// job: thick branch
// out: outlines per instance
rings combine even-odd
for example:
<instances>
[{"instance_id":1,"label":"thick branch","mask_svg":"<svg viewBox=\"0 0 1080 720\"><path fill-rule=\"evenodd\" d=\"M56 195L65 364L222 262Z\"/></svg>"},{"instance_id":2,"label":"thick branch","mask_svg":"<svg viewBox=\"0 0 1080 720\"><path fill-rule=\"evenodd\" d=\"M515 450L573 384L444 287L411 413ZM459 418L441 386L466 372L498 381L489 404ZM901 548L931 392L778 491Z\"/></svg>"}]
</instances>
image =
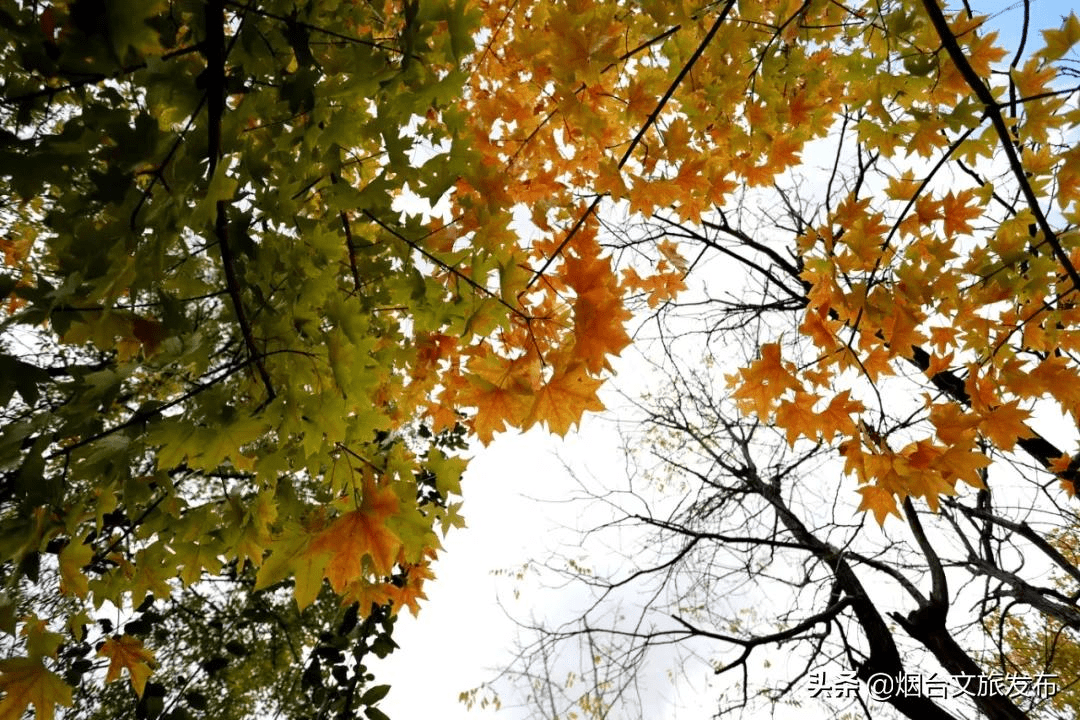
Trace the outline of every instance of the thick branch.
<instances>
[{"instance_id":1,"label":"thick branch","mask_svg":"<svg viewBox=\"0 0 1080 720\"><path fill-rule=\"evenodd\" d=\"M944 618L934 614L920 613L916 611L906 617L900 613L892 613L891 617L895 620L914 638L924 645L950 674L960 676L979 677L984 673L978 665L955 640L944 624ZM1017 707L1008 697L999 695L977 695L973 699L980 711L991 720L1030 720L1028 715Z\"/></svg>"},{"instance_id":2,"label":"thick branch","mask_svg":"<svg viewBox=\"0 0 1080 720\"><path fill-rule=\"evenodd\" d=\"M762 497L770 503L781 522L798 541L809 547L814 554L832 569L838 585L849 598L852 609L866 637L870 652L868 659L855 667L856 674L865 681L879 672L897 676L903 673L903 664L890 629L860 580L845 558L842 552L817 538L787 506L777 490L761 480L752 465L748 469L747 480ZM914 720L953 720L953 716L927 696L893 696L887 701L905 715Z\"/></svg>"},{"instance_id":3,"label":"thick branch","mask_svg":"<svg viewBox=\"0 0 1080 720\"><path fill-rule=\"evenodd\" d=\"M1021 602L1037 609L1040 613L1058 620L1064 625L1080 630L1080 611L1072 604L1072 599L1064 596L1053 588L1032 586L1015 575L977 557L970 557L967 564L977 571L1001 581L1011 588L1007 591L1002 590L1000 594L1013 596ZM1048 597L1055 594L1062 598L1064 602L1054 602Z\"/></svg>"},{"instance_id":4,"label":"thick branch","mask_svg":"<svg viewBox=\"0 0 1080 720\"><path fill-rule=\"evenodd\" d=\"M947 617L948 603L948 588L945 573L940 558L927 537L910 497L906 497L903 502L909 525L915 538L927 561L930 570L932 586L929 601L923 609L939 614L943 623Z\"/></svg>"}]
</instances>

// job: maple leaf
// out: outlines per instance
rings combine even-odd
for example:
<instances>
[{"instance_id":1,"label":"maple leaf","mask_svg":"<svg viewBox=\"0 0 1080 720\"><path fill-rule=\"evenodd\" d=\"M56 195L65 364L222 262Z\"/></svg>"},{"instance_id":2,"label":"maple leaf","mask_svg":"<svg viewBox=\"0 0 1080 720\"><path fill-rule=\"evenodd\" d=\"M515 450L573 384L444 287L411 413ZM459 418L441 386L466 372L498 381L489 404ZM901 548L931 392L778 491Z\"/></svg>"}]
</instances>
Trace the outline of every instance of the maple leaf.
<instances>
[{"instance_id":1,"label":"maple leaf","mask_svg":"<svg viewBox=\"0 0 1080 720\"><path fill-rule=\"evenodd\" d=\"M975 488L982 489L986 487L979 472L990 465L990 459L982 452L972 447L954 445L948 447L938 458L938 470L946 480L960 480Z\"/></svg>"},{"instance_id":2,"label":"maple leaf","mask_svg":"<svg viewBox=\"0 0 1080 720\"><path fill-rule=\"evenodd\" d=\"M365 575L362 562L365 556L370 558L376 574L387 575L391 573L402 543L401 538L387 526L387 520L398 512L399 498L390 487L380 486L368 475L364 476L362 501L359 508L341 515L312 542L308 552L330 554L330 559L325 569L325 574L335 591L342 592L349 584Z\"/></svg>"},{"instance_id":3,"label":"maple leaf","mask_svg":"<svg viewBox=\"0 0 1080 720\"><path fill-rule=\"evenodd\" d=\"M763 416L768 415L786 390L800 390L802 385L789 369L789 364L782 362L780 347L778 343L768 343L760 348L761 357L736 374L727 377L730 384L737 386L732 396L740 405Z\"/></svg>"},{"instance_id":4,"label":"maple leaf","mask_svg":"<svg viewBox=\"0 0 1080 720\"><path fill-rule=\"evenodd\" d=\"M23 627L20 634L26 638L27 649L31 659L40 659L44 657L55 657L64 638L61 634L54 632L49 629L47 620L32 615L25 618Z\"/></svg>"},{"instance_id":5,"label":"maple leaf","mask_svg":"<svg viewBox=\"0 0 1080 720\"><path fill-rule=\"evenodd\" d=\"M826 408L817 414L816 424L825 442L831 442L837 434L844 436L854 434L857 425L853 417L865 410L862 402L850 399L850 390L845 390L832 398Z\"/></svg>"},{"instance_id":6,"label":"maple leaf","mask_svg":"<svg viewBox=\"0 0 1080 720\"><path fill-rule=\"evenodd\" d=\"M942 209L944 221L944 230L947 237L970 233L973 229L969 221L982 215L983 209L977 201L969 206L970 201L975 200L974 191L969 189L956 194L950 191L942 200Z\"/></svg>"},{"instance_id":7,"label":"maple leaf","mask_svg":"<svg viewBox=\"0 0 1080 720\"><path fill-rule=\"evenodd\" d=\"M917 329L921 318L910 308L908 304L897 299L887 320L881 325L889 345L889 355L897 354L906 355L910 353L912 347L922 340L923 336Z\"/></svg>"},{"instance_id":8,"label":"maple leaf","mask_svg":"<svg viewBox=\"0 0 1080 720\"><path fill-rule=\"evenodd\" d=\"M894 495L887 490L876 485L869 485L858 488L858 492L862 495L862 499L857 509L860 512L869 510L873 512L878 525L883 525L886 518L891 514L901 518Z\"/></svg>"},{"instance_id":9,"label":"maple leaf","mask_svg":"<svg viewBox=\"0 0 1080 720\"><path fill-rule=\"evenodd\" d=\"M889 178L889 182L885 192L892 199L905 201L914 198L921 185L921 180L915 178L913 172L909 169L899 176L893 176Z\"/></svg>"},{"instance_id":10,"label":"maple leaf","mask_svg":"<svg viewBox=\"0 0 1080 720\"><path fill-rule=\"evenodd\" d=\"M649 182L642 180L637 180L628 193L631 212L638 213L646 216L651 215L656 208L666 208L672 205L682 197L678 188L671 183L664 181Z\"/></svg>"},{"instance_id":11,"label":"maple leaf","mask_svg":"<svg viewBox=\"0 0 1080 720\"><path fill-rule=\"evenodd\" d=\"M1018 439L1032 437L1033 433L1024 422L1032 415L1029 411L1018 408L1019 401L1015 400L992 409L984 416L979 426L982 433L1001 450L1008 451L1013 449Z\"/></svg>"},{"instance_id":12,"label":"maple leaf","mask_svg":"<svg viewBox=\"0 0 1080 720\"><path fill-rule=\"evenodd\" d=\"M578 423L583 413L588 410L599 411L605 408L595 395L603 381L591 377L583 363L572 363L561 371L557 371L548 382L536 392L534 403L524 423L524 429L542 421L552 432L564 436L573 425Z\"/></svg>"},{"instance_id":13,"label":"maple leaf","mask_svg":"<svg viewBox=\"0 0 1080 720\"><path fill-rule=\"evenodd\" d=\"M990 76L991 66L1005 56L1007 52L1004 48L998 47L994 44L999 34L995 31L981 36L976 36L972 43L967 48L966 55L970 64L979 76L985 78Z\"/></svg>"},{"instance_id":14,"label":"maple leaf","mask_svg":"<svg viewBox=\"0 0 1080 720\"><path fill-rule=\"evenodd\" d=\"M61 580L60 587L62 593L69 593L81 598L86 597L88 590L88 579L82 569L93 559L93 549L87 544L71 540L60 553L59 560Z\"/></svg>"},{"instance_id":15,"label":"maple leaf","mask_svg":"<svg viewBox=\"0 0 1080 720\"><path fill-rule=\"evenodd\" d=\"M1011 75L1021 97L1030 97L1041 93L1056 76L1056 69L1051 65L1043 65L1033 56L1027 60L1022 68L1012 68Z\"/></svg>"},{"instance_id":16,"label":"maple leaf","mask_svg":"<svg viewBox=\"0 0 1080 720\"><path fill-rule=\"evenodd\" d=\"M605 167L601 167L593 187L598 194L610 196L614 200L619 201L626 197L629 191L627 184L623 178L621 170L612 162L608 161Z\"/></svg>"},{"instance_id":17,"label":"maple leaf","mask_svg":"<svg viewBox=\"0 0 1080 720\"><path fill-rule=\"evenodd\" d=\"M1029 374L1022 375L1014 383L1018 393L1034 398L1043 393L1049 393L1059 402L1063 409L1075 418L1080 417L1080 383L1076 382L1072 364L1064 357L1050 356L1041 361ZM1035 388L1021 393L1019 388L1024 388L1027 383Z\"/></svg>"},{"instance_id":18,"label":"maple leaf","mask_svg":"<svg viewBox=\"0 0 1080 720\"><path fill-rule=\"evenodd\" d=\"M574 350L575 356L583 362L590 372L597 373L606 368L610 369L607 359L607 355L616 355L631 342L623 323L630 318L630 312L624 308L620 297L612 292L610 288L600 288L577 296L574 305L574 331L575 339Z\"/></svg>"},{"instance_id":19,"label":"maple leaf","mask_svg":"<svg viewBox=\"0 0 1080 720\"><path fill-rule=\"evenodd\" d=\"M1064 56L1080 39L1080 20L1074 12L1070 12L1060 29L1053 29L1041 30L1045 43L1045 47L1037 53L1037 57L1041 57L1047 61L1054 61Z\"/></svg>"},{"instance_id":20,"label":"maple leaf","mask_svg":"<svg viewBox=\"0 0 1080 720\"><path fill-rule=\"evenodd\" d=\"M342 595L342 601L347 604L359 603L359 607L367 608L373 605L382 606L393 601L397 588L389 582L373 582L367 579L361 579L350 584L346 591Z\"/></svg>"},{"instance_id":21,"label":"maple leaf","mask_svg":"<svg viewBox=\"0 0 1080 720\"><path fill-rule=\"evenodd\" d=\"M935 428L937 437L945 444L951 446L961 446L973 444L976 428L980 420L979 416L966 412L960 407L954 404L939 404L931 405L930 412L930 419Z\"/></svg>"},{"instance_id":22,"label":"maple leaf","mask_svg":"<svg viewBox=\"0 0 1080 720\"><path fill-rule=\"evenodd\" d=\"M808 309L799 331L812 338L817 346L827 352L835 349L838 345L835 332L840 323L829 319L829 310L825 305Z\"/></svg>"},{"instance_id":23,"label":"maple leaf","mask_svg":"<svg viewBox=\"0 0 1080 720\"><path fill-rule=\"evenodd\" d=\"M520 426L524 421L534 401L533 393L539 382L539 360L533 353L513 360L509 360L493 353L489 353L472 359L469 364L469 385L460 392L460 400L463 405L476 407L477 411L473 421L473 430L483 443L491 442L494 433L504 430L507 425Z\"/></svg>"},{"instance_id":24,"label":"maple leaf","mask_svg":"<svg viewBox=\"0 0 1080 720\"><path fill-rule=\"evenodd\" d=\"M514 388L506 389L490 386L487 390L476 389L469 394L466 403L476 407L477 411L473 421L473 430L479 440L485 444L492 441L494 433L503 431L508 425L517 426L526 418L533 402L533 395Z\"/></svg>"},{"instance_id":25,"label":"maple leaf","mask_svg":"<svg viewBox=\"0 0 1080 720\"><path fill-rule=\"evenodd\" d=\"M789 135L784 135L774 139L769 151L768 166L778 172L799 163L803 142Z\"/></svg>"},{"instance_id":26,"label":"maple leaf","mask_svg":"<svg viewBox=\"0 0 1080 720\"><path fill-rule=\"evenodd\" d=\"M72 689L59 676L45 668L39 659L18 657L0 661L0 691L4 692L3 700L0 700L0 720L20 720L29 706L34 705L36 713L36 720L53 720L56 705L72 706Z\"/></svg>"},{"instance_id":27,"label":"maple leaf","mask_svg":"<svg viewBox=\"0 0 1080 720\"><path fill-rule=\"evenodd\" d=\"M797 438L801 435L811 439L816 439L818 431L817 416L812 407L817 402L817 397L797 389L793 401L785 400L781 402L776 411L776 423L785 430L787 442L793 447Z\"/></svg>"},{"instance_id":28,"label":"maple leaf","mask_svg":"<svg viewBox=\"0 0 1080 720\"><path fill-rule=\"evenodd\" d=\"M405 583L400 587L392 587L389 594L395 605L395 611L403 607L408 607L414 617L419 615L419 600L428 599L423 590L424 583L428 580L435 578L434 573L430 570L430 564L426 561L418 564L412 564L405 567Z\"/></svg>"},{"instance_id":29,"label":"maple leaf","mask_svg":"<svg viewBox=\"0 0 1080 720\"><path fill-rule=\"evenodd\" d=\"M119 678L122 670L127 670L133 687L139 698L143 694L147 680L153 671L151 667L155 665L155 658L153 652L143 647L142 641L127 634L108 638L98 651L98 655L108 658L110 662L106 677L106 682L112 682Z\"/></svg>"}]
</instances>

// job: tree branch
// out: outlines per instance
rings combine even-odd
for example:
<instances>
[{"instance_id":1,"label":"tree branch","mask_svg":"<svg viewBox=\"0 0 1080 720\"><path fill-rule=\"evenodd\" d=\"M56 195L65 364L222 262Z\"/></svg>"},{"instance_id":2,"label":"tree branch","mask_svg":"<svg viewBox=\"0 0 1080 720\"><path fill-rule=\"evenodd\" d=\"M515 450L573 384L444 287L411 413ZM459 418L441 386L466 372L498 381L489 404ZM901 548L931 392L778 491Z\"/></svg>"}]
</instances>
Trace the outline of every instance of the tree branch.
<instances>
[{"instance_id":1,"label":"tree branch","mask_svg":"<svg viewBox=\"0 0 1080 720\"><path fill-rule=\"evenodd\" d=\"M694 52L681 69L633 139L617 165L618 170L623 167L636 149L647 131L654 123L678 87L696 63L716 34L735 4L735 0L727 0L716 20ZM553 262L557 259L599 204L602 196L597 196L575 223L561 243L536 272L527 284L526 289L531 288L544 274Z\"/></svg>"},{"instance_id":2,"label":"tree branch","mask_svg":"<svg viewBox=\"0 0 1080 720\"><path fill-rule=\"evenodd\" d=\"M996 99L971 65L960 46L936 0L921 0L944 47L970 88L985 106L1008 160L1011 169L1041 232L1072 282L1073 290L1080 290L1080 276L1062 247L1046 216L1030 183Z\"/></svg>"},{"instance_id":3,"label":"tree branch","mask_svg":"<svg viewBox=\"0 0 1080 720\"><path fill-rule=\"evenodd\" d=\"M204 76L207 87L206 93L208 152L207 184L211 184L222 154L221 125L225 110L226 85L225 68L225 17L223 0L208 0L206 7L206 31L205 50L207 66ZM229 242L228 223L228 202L219 199L216 203L215 234L220 252L228 291L248 353L267 392L268 399L272 400L276 395L262 356L256 346L251 326L242 301L240 283L235 270L235 259Z\"/></svg>"}]
</instances>

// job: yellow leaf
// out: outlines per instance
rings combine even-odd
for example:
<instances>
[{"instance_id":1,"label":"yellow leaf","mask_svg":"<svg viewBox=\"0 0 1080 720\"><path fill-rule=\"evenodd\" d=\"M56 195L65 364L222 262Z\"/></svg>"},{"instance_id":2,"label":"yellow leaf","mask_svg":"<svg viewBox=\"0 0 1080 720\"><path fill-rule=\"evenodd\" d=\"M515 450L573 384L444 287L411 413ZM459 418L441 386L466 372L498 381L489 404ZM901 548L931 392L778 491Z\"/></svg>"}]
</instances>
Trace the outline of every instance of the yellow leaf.
<instances>
[{"instance_id":1,"label":"yellow leaf","mask_svg":"<svg viewBox=\"0 0 1080 720\"><path fill-rule=\"evenodd\" d=\"M1061 28L1056 30L1043 30L1042 35L1047 46L1036 55L1047 61L1054 61L1064 56L1080 39L1080 20L1074 12L1070 12L1069 16L1065 20Z\"/></svg>"},{"instance_id":2,"label":"yellow leaf","mask_svg":"<svg viewBox=\"0 0 1080 720\"><path fill-rule=\"evenodd\" d=\"M142 641L126 634L118 637L109 638L98 651L98 655L108 658L110 662L106 677L106 682L111 682L119 678L122 670L126 669L129 674L131 683L137 694L141 697L145 688L146 681L151 674L155 660L153 652L143 647Z\"/></svg>"},{"instance_id":3,"label":"yellow leaf","mask_svg":"<svg viewBox=\"0 0 1080 720\"><path fill-rule=\"evenodd\" d=\"M977 37L966 50L967 57L972 67L980 77L987 78L990 74L991 66L1007 54L1006 50L994 44L998 36L998 32L991 32L985 35Z\"/></svg>"},{"instance_id":4,"label":"yellow leaf","mask_svg":"<svg viewBox=\"0 0 1080 720\"><path fill-rule=\"evenodd\" d=\"M325 570L330 558L330 554L326 552L316 552L306 551L300 553L291 560L289 567L293 574L294 584L294 599L299 610L303 610L316 599L323 585Z\"/></svg>"},{"instance_id":5,"label":"yellow leaf","mask_svg":"<svg viewBox=\"0 0 1080 720\"><path fill-rule=\"evenodd\" d=\"M53 720L56 705L72 706L71 688L59 676L45 668L39 660L21 657L0 661L0 689L5 693L0 705L0 720L20 720L29 706L33 704L35 708L35 720Z\"/></svg>"},{"instance_id":6,"label":"yellow leaf","mask_svg":"<svg viewBox=\"0 0 1080 720\"><path fill-rule=\"evenodd\" d=\"M20 634L26 638L27 649L32 659L40 659L46 657L51 657L55 658L60 645L63 641L63 636L48 629L47 621L32 615L23 619L24 624Z\"/></svg>"},{"instance_id":7,"label":"yellow leaf","mask_svg":"<svg viewBox=\"0 0 1080 720\"><path fill-rule=\"evenodd\" d=\"M90 562L93 556L93 550L88 544L72 540L59 553L60 587L61 593L74 595L80 598L86 597L88 590L88 580L82 568Z\"/></svg>"},{"instance_id":8,"label":"yellow leaf","mask_svg":"<svg viewBox=\"0 0 1080 720\"><path fill-rule=\"evenodd\" d=\"M900 176L894 176L890 178L886 191L887 196L895 200L908 200L913 199L920 186L922 181L915 178L911 170L907 170Z\"/></svg>"}]
</instances>

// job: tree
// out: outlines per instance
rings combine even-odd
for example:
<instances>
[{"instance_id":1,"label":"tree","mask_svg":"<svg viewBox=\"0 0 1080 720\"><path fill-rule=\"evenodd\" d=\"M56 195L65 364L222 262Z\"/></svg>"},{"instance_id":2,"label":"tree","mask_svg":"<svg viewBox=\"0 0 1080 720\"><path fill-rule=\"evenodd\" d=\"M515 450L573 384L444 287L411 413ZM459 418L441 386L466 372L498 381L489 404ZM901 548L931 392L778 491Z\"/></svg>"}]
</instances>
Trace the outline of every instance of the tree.
<instances>
[{"instance_id":1,"label":"tree","mask_svg":"<svg viewBox=\"0 0 1080 720\"><path fill-rule=\"evenodd\" d=\"M1047 46L994 81L990 71L1006 56L970 11L945 13L933 0L846 5L822 0L728 1L691 8L673 2L308 2L9 0L2 2L4 251L0 518L11 656L0 669L4 713L51 716L76 687L129 677L144 714L184 715L227 656L209 648L180 649L171 665L150 640L170 610L235 616L292 590L288 618L278 597L269 616L295 629L302 683L323 715L378 714L363 655L387 650L390 615L419 601L441 533L458 524L462 440L538 423L564 434L590 409L613 354L629 345L627 295L659 307L683 287L688 266L673 238L642 237L616 257L605 249L598 208L610 198L685 240L725 251L767 280L769 302L748 311L798 318L806 365L774 335L733 375L740 411L779 428L794 448L810 442L841 452L877 522L923 501L936 508L962 482L979 487L990 459L1020 447L1071 491L1076 472L1067 454L1024 424L1037 400L1075 415L1073 347L1075 149L1060 60L1080 35L1075 18L1045 37ZM772 187L817 140L844 139L816 215L787 193L794 230L783 247L724 212L737 190ZM924 373L933 397L898 420L880 396L907 359ZM939 631L944 586L934 543L917 543L935 580L904 628L923 638ZM1039 611L1069 617L1067 604L1016 575L986 573ZM229 675L234 686L255 687L255 671ZM94 623L113 609L134 627ZM510 226L522 206L531 210L532 228ZM835 612L856 612L849 584ZM1022 518L1004 517L1016 539L1025 539ZM227 652L233 636L208 625Z\"/></svg>"},{"instance_id":2,"label":"tree","mask_svg":"<svg viewBox=\"0 0 1080 720\"><path fill-rule=\"evenodd\" d=\"M466 139L470 119L462 98L479 17L465 2L208 1L2 1L0 152L4 269L0 275L3 333L0 349L0 550L6 659L0 662L0 716L52 718L60 705L73 717L120 716L133 704L139 717L246 717L271 711L291 717L381 717L365 656L390 652L393 615L404 606L416 611L443 533L458 526L465 437L541 421L564 433L595 400L606 353L618 350L619 335L574 348L576 310L547 287L525 298L525 257L543 251L508 231L496 197L487 210L463 189L482 186L484 164ZM590 265L576 271L603 310L611 274ZM446 223L442 207L453 199L459 217Z\"/></svg>"},{"instance_id":3,"label":"tree","mask_svg":"<svg viewBox=\"0 0 1080 720\"><path fill-rule=\"evenodd\" d=\"M626 488L615 524L635 524L655 532L619 573L600 578L566 570L597 589L596 602L577 621L543 633L514 671L529 678L531 661L558 655L550 643L571 638L608 642L608 668L631 674L652 646L684 642L722 670L748 671L756 648L801 642L800 665L772 693L736 695L736 709L762 700L803 701L811 673L842 668L866 682L879 674L919 676L924 667L992 685L989 673L1015 673L1034 642L1018 626L1075 634L1077 566L1049 538L1075 522L1077 393L1077 220L1075 71L1068 53L1080 37L1080 20L1071 15L1036 41L1023 21L1021 38L1007 50L969 4L949 9L930 1L881 3L775 2L717 3L690 11L678 4L495 4L485 58L495 68L474 78L477 113L498 132L480 131L489 155L514 171L512 188L545 187L544 201L534 203L533 222L563 256L601 243L621 260L620 286L651 307L670 389L645 407L649 446L684 499L642 509L641 478ZM884 700L908 717L1033 717L1056 712L1042 695L986 691L946 702L924 686ZM737 622L717 600L745 583L778 600L775 616ZM698 277L702 288L681 307L671 302L672 291ZM643 597L653 600L623 623L613 610ZM641 257L668 270L643 281L635 271ZM1042 579L1051 567L1068 578L1063 590ZM746 348L741 360L728 361L720 342ZM712 257L723 259L717 274L701 276ZM740 273L751 285L725 298ZM867 704L852 700L846 709L872 714ZM798 168L802 155L825 168ZM616 504L619 492L607 486L602 497ZM637 596L626 588L651 581Z\"/></svg>"},{"instance_id":4,"label":"tree","mask_svg":"<svg viewBox=\"0 0 1080 720\"><path fill-rule=\"evenodd\" d=\"M995 664L1000 667L1032 675L1047 673L1069 680L1076 678L1080 652L1075 627L1050 616L1028 613L1028 617L1018 614L1008 614L1005 619L995 618L996 623L991 626L992 631L1003 634ZM1075 567L1077 564L1075 522L1064 529L1050 533L1046 539L1052 548ZM1077 706L1080 684L1066 681L1060 692L1049 700L1051 716L1064 718ZM1064 594L1069 591L1070 577L1057 570L1053 573L1055 588Z\"/></svg>"}]
</instances>

